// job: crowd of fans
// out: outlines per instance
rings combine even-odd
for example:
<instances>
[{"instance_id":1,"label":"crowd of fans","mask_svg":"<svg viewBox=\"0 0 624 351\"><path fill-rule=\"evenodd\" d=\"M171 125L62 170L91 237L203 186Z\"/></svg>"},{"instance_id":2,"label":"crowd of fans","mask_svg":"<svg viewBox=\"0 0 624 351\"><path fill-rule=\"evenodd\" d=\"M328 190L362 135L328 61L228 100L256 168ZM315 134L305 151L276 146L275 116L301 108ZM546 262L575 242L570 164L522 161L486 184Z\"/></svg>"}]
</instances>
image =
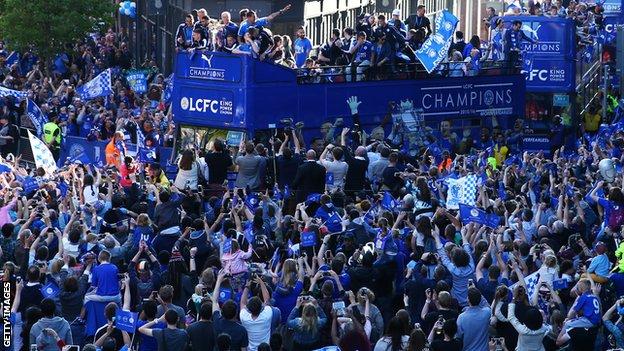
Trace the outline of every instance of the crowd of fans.
<instances>
[{"instance_id":1,"label":"crowd of fans","mask_svg":"<svg viewBox=\"0 0 624 351\"><path fill-rule=\"evenodd\" d=\"M41 64L34 53L23 53L18 61L6 66L7 52L0 46L0 72L3 86L28 92L56 127L42 137L54 152L67 135L113 141L104 166L74 162L53 173L24 164L18 154L16 121L27 124L25 103L10 97L0 98L0 261L10 310L11 350L58 350L67 345L80 345L86 350L320 350L475 350L591 350L623 347L624 277L621 241L624 221L624 178L621 171L624 136L620 125L602 126L578 141L576 148L563 147L564 129L555 127L552 150L530 155L521 148L522 121L511 131L483 128L479 139L454 134L450 120L443 122L426 147L406 153L378 128L369 135L359 129L357 98L347 101L353 117L342 126L334 125L317 138L305 141L298 127L281 131L267 145L243 139L238 149L230 150L224 140L213 139L206 150L188 149L179 151L177 173L167 174L158 162L144 163L123 153L123 142L135 142L140 129L149 145L171 146L174 126L162 93L166 82L150 62L149 92L137 95L118 77L110 98L81 101L74 89L107 68L122 70L133 66L123 33L108 32L91 38L59 55L51 68ZM204 14L197 26L190 15L178 32L176 44L180 49L207 48L246 52L241 36L254 53L292 65L310 59L303 29L296 44L276 35L284 46L279 54L255 50L264 46L252 38L269 34L252 23L267 23L287 9L258 20L253 12L243 13L247 22L238 28L224 12L222 29L210 38L202 28L210 23ZM360 28L334 32L328 56L338 60L349 55L331 45L365 39L351 54L355 55L368 38L388 39L406 28L426 38L432 32L422 7L406 21L382 22L379 16L361 17ZM464 177L478 178L473 207L498 220L485 226L462 214L447 202L457 190L449 184ZM452 55L476 50L477 40L457 49L457 40ZM137 313L138 319L128 331L126 313ZM388 32L379 37L375 24Z\"/></svg>"}]
</instances>

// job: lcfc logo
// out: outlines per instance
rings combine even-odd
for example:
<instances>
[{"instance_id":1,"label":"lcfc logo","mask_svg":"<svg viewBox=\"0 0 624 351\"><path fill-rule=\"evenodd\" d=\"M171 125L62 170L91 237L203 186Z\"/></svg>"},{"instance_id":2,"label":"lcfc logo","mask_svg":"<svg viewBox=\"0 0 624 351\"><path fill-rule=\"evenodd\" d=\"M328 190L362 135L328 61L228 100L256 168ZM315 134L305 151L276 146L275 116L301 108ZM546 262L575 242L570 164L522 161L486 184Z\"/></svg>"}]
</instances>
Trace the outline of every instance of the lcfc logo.
<instances>
[{"instance_id":1,"label":"lcfc logo","mask_svg":"<svg viewBox=\"0 0 624 351\"><path fill-rule=\"evenodd\" d=\"M180 105L183 110L188 110L189 106L189 102L188 98L184 97L183 96L180 102Z\"/></svg>"},{"instance_id":2,"label":"lcfc logo","mask_svg":"<svg viewBox=\"0 0 624 351\"><path fill-rule=\"evenodd\" d=\"M219 103L217 100L205 99L196 99L192 98L182 97L180 101L180 106L183 110L187 110L193 112L200 112L204 113L208 111L215 114L219 112Z\"/></svg>"},{"instance_id":3,"label":"lcfc logo","mask_svg":"<svg viewBox=\"0 0 624 351\"><path fill-rule=\"evenodd\" d=\"M471 216L476 217L480 214L479 213L478 210L473 208L472 210L471 208L470 214Z\"/></svg>"}]
</instances>

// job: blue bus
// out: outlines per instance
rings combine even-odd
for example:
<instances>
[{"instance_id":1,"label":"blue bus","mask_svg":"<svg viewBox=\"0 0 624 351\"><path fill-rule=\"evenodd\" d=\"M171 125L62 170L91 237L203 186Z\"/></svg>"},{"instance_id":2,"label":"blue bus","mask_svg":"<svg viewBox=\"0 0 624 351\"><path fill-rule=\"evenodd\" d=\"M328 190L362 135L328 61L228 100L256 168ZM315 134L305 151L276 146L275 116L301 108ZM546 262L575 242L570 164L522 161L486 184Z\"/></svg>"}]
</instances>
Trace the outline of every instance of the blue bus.
<instances>
[{"instance_id":1,"label":"blue bus","mask_svg":"<svg viewBox=\"0 0 624 351\"><path fill-rule=\"evenodd\" d=\"M380 80L349 81L342 75L328 74L329 78L311 82L301 78L301 72L282 66L256 60L247 56L239 56L214 52L177 53L172 104L173 116L179 131L176 144L178 148L191 144L202 148L217 136L235 145L243 133L264 142L277 130L285 127L283 119L304 123L303 136L318 135L320 126L331 124L341 116L347 126L352 123L347 99L354 96L360 101L359 112L360 127L367 131L383 124L387 136L393 123L383 123L389 112L388 104L411 101L422 126L437 130L441 121L449 121L458 135L469 132L476 140L482 127L492 127L492 123L502 128L511 128L515 120L523 117L525 101L525 80L522 74L504 74L501 68L483 69L478 76L462 77L449 77L437 75L403 74Z\"/></svg>"}]
</instances>

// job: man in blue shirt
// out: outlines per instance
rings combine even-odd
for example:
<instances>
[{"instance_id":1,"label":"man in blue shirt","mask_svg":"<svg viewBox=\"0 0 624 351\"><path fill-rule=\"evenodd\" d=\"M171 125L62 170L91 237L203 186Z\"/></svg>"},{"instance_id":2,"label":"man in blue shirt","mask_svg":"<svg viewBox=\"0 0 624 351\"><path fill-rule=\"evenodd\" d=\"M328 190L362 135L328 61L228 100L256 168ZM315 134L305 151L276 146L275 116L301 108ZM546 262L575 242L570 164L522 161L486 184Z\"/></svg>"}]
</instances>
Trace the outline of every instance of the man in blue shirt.
<instances>
[{"instance_id":1,"label":"man in blue shirt","mask_svg":"<svg viewBox=\"0 0 624 351\"><path fill-rule=\"evenodd\" d=\"M478 289L471 286L468 290L468 298L469 306L459 316L457 320L457 335L459 339L463 341L463 351L489 351L488 343L489 339L489 324L491 313L490 308L485 305L481 305L482 296Z\"/></svg>"},{"instance_id":2,"label":"man in blue shirt","mask_svg":"<svg viewBox=\"0 0 624 351\"><path fill-rule=\"evenodd\" d=\"M266 17L260 18L258 19L254 11L248 11L246 14L246 21L241 23L238 32L239 39L242 43L244 36L248 30L251 26L260 27L265 27L278 16L289 10L291 7L290 3L282 9L277 12L273 13Z\"/></svg>"},{"instance_id":3,"label":"man in blue shirt","mask_svg":"<svg viewBox=\"0 0 624 351\"><path fill-rule=\"evenodd\" d=\"M367 40L367 36L365 32L359 32L357 36L357 47L353 61L350 68L356 67L357 75L357 81L361 81L364 77L364 71L370 67L371 63L372 56L373 50L373 44Z\"/></svg>"},{"instance_id":4,"label":"man in blue shirt","mask_svg":"<svg viewBox=\"0 0 624 351\"><path fill-rule=\"evenodd\" d=\"M98 256L99 265L93 268L91 279L91 285L94 289L85 295L85 303L89 301L108 302L121 302L119 283L118 270L116 266L110 263L111 254L106 250L102 250Z\"/></svg>"},{"instance_id":5,"label":"man in blue shirt","mask_svg":"<svg viewBox=\"0 0 624 351\"><path fill-rule=\"evenodd\" d=\"M306 33L303 27L299 27L297 31L297 37L298 37L295 41L294 45L295 53L295 58L296 66L300 68L304 66L306 60L309 54L312 49L312 45L310 40L306 37Z\"/></svg>"},{"instance_id":6,"label":"man in blue shirt","mask_svg":"<svg viewBox=\"0 0 624 351\"><path fill-rule=\"evenodd\" d=\"M577 284L575 288L572 289L571 293L576 291L579 295L576 300L573 306L569 311L567 316L568 320L564 325L563 329L567 332L572 329L577 328L591 328L599 325L601 318L601 306L599 298L593 294L590 281L587 279L581 279Z\"/></svg>"}]
</instances>

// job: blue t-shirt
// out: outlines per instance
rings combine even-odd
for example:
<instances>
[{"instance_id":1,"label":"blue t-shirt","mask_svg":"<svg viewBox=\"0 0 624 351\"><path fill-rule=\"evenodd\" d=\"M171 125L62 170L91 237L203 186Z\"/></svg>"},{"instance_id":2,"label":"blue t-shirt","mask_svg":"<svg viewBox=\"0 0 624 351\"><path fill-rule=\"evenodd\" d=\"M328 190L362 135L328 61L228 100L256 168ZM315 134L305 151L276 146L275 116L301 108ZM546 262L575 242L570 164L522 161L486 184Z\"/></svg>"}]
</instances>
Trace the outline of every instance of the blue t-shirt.
<instances>
[{"instance_id":1,"label":"blue t-shirt","mask_svg":"<svg viewBox=\"0 0 624 351\"><path fill-rule=\"evenodd\" d=\"M600 302L598 298L589 292L585 292L584 294L580 296L576 305L574 308L575 311L582 311L582 315L591 321L594 325L598 325L601 319L601 313Z\"/></svg>"},{"instance_id":2,"label":"blue t-shirt","mask_svg":"<svg viewBox=\"0 0 624 351\"><path fill-rule=\"evenodd\" d=\"M158 351L158 345L156 339L152 336L148 336L139 332L140 336L140 340L139 351ZM152 328L157 329L162 329L166 328L166 324L159 322L152 326ZM148 323L148 321L138 320L136 327L137 329Z\"/></svg>"},{"instance_id":3,"label":"blue t-shirt","mask_svg":"<svg viewBox=\"0 0 624 351\"><path fill-rule=\"evenodd\" d=\"M238 46L237 49L244 52L248 52L251 53L252 49L251 45L247 43L245 43Z\"/></svg>"},{"instance_id":4,"label":"blue t-shirt","mask_svg":"<svg viewBox=\"0 0 624 351\"><path fill-rule=\"evenodd\" d=\"M289 289L283 286L281 282L279 282L272 296L275 302L274 305L276 307L280 310L282 319L282 323L286 323L291 310L295 307L297 299L303 290L303 284L301 281L297 281L293 288Z\"/></svg>"},{"instance_id":5,"label":"blue t-shirt","mask_svg":"<svg viewBox=\"0 0 624 351\"><path fill-rule=\"evenodd\" d=\"M373 44L369 41L365 41L359 48L356 54L355 59L354 61L360 63L358 62L370 61L372 56Z\"/></svg>"},{"instance_id":6,"label":"blue t-shirt","mask_svg":"<svg viewBox=\"0 0 624 351\"><path fill-rule=\"evenodd\" d=\"M595 273L595 274L603 277L607 277L609 273L610 265L609 259L606 254L602 254L593 258L587 270L588 273Z\"/></svg>"},{"instance_id":7,"label":"blue t-shirt","mask_svg":"<svg viewBox=\"0 0 624 351\"><path fill-rule=\"evenodd\" d=\"M116 266L109 263L97 265L93 270L92 275L92 286L97 287L97 295L102 296L113 296L119 294L118 270Z\"/></svg>"},{"instance_id":8,"label":"blue t-shirt","mask_svg":"<svg viewBox=\"0 0 624 351\"><path fill-rule=\"evenodd\" d=\"M239 27L238 34L238 36L243 37L251 26L258 27L262 27L267 26L269 22L268 18L264 17L262 18L256 19L256 21L251 25L246 21L242 22Z\"/></svg>"},{"instance_id":9,"label":"blue t-shirt","mask_svg":"<svg viewBox=\"0 0 624 351\"><path fill-rule=\"evenodd\" d=\"M138 226L134 228L133 243L133 247L138 247L140 241L142 240L146 242L147 244L151 246L151 243L155 236L152 228L148 226Z\"/></svg>"},{"instance_id":10,"label":"blue t-shirt","mask_svg":"<svg viewBox=\"0 0 624 351\"><path fill-rule=\"evenodd\" d=\"M304 67L305 61L308 57L309 53L312 49L312 45L309 39L304 37L305 38L300 38L296 39L294 46L295 50L295 59L297 67Z\"/></svg>"}]
</instances>

